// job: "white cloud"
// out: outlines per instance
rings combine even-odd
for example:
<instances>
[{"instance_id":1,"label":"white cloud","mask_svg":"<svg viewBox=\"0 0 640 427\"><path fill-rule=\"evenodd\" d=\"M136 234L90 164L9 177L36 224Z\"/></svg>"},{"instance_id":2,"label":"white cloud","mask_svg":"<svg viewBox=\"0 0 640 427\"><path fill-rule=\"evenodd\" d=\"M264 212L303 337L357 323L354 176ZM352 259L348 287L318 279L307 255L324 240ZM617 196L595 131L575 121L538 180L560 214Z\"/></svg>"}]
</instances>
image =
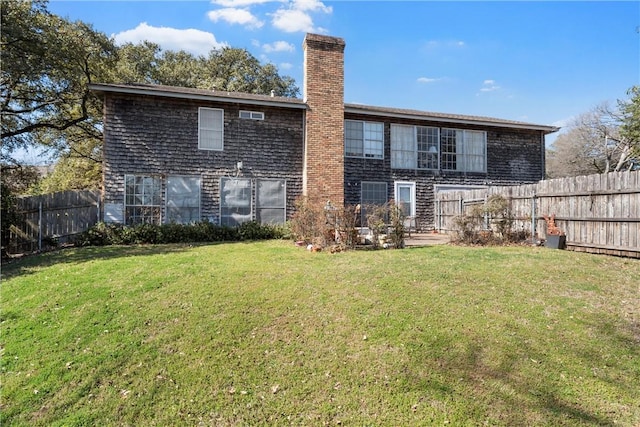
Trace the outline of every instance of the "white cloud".
<instances>
[{"instance_id":1,"label":"white cloud","mask_svg":"<svg viewBox=\"0 0 640 427\"><path fill-rule=\"evenodd\" d=\"M293 8L298 10L305 11L310 11L314 12L318 11L326 13L332 13L332 7L326 5L320 1L316 0L293 0Z\"/></svg>"},{"instance_id":2,"label":"white cloud","mask_svg":"<svg viewBox=\"0 0 640 427\"><path fill-rule=\"evenodd\" d=\"M427 84L429 83L433 83L444 80L443 78L435 78L423 77L419 77L417 80L418 83L423 83Z\"/></svg>"},{"instance_id":3,"label":"white cloud","mask_svg":"<svg viewBox=\"0 0 640 427\"><path fill-rule=\"evenodd\" d=\"M271 14L273 27L286 32L307 32L326 33L326 29L319 27L315 27L311 15L312 12L320 12L329 14L333 11L332 7L324 5L321 1L315 0L295 0L289 4L287 8L280 8L275 13Z\"/></svg>"},{"instance_id":4,"label":"white cloud","mask_svg":"<svg viewBox=\"0 0 640 427\"><path fill-rule=\"evenodd\" d=\"M291 63L285 62L279 64L279 69L284 70L288 70L293 68L293 65Z\"/></svg>"},{"instance_id":5,"label":"white cloud","mask_svg":"<svg viewBox=\"0 0 640 427\"><path fill-rule=\"evenodd\" d=\"M314 32L315 30L313 25L313 21L310 15L300 10L286 9L280 9L273 14L272 24L278 29L287 32Z\"/></svg>"},{"instance_id":6,"label":"white cloud","mask_svg":"<svg viewBox=\"0 0 640 427\"><path fill-rule=\"evenodd\" d=\"M264 51L268 53L275 52L294 52L295 50L294 45L285 41L277 41L269 44L265 44L261 47L265 50Z\"/></svg>"},{"instance_id":7,"label":"white cloud","mask_svg":"<svg viewBox=\"0 0 640 427\"><path fill-rule=\"evenodd\" d=\"M257 4L264 4L273 0L212 0L211 3L221 6L230 8L234 8L245 7Z\"/></svg>"},{"instance_id":8,"label":"white cloud","mask_svg":"<svg viewBox=\"0 0 640 427\"><path fill-rule=\"evenodd\" d=\"M249 11L247 9L229 8L220 9L211 11L206 15L213 22L224 21L230 24L235 24L242 25L249 28L261 28L264 24L264 22L260 20Z\"/></svg>"},{"instance_id":9,"label":"white cloud","mask_svg":"<svg viewBox=\"0 0 640 427\"><path fill-rule=\"evenodd\" d=\"M495 91L500 89L500 86L496 85L496 84L495 80L489 79L483 81L483 85L480 89L481 92L490 92Z\"/></svg>"},{"instance_id":10,"label":"white cloud","mask_svg":"<svg viewBox=\"0 0 640 427\"><path fill-rule=\"evenodd\" d=\"M459 40L430 40L425 43L425 47L428 49L445 48L461 48L466 46L466 42Z\"/></svg>"},{"instance_id":11,"label":"white cloud","mask_svg":"<svg viewBox=\"0 0 640 427\"><path fill-rule=\"evenodd\" d=\"M218 42L212 33L207 32L195 29L179 29L168 27L156 27L148 25L146 22L142 22L134 29L123 31L112 36L117 44L132 43L138 43L146 40L151 42L156 43L166 50L184 50L197 55L207 55L211 49L225 47L226 43Z\"/></svg>"}]
</instances>

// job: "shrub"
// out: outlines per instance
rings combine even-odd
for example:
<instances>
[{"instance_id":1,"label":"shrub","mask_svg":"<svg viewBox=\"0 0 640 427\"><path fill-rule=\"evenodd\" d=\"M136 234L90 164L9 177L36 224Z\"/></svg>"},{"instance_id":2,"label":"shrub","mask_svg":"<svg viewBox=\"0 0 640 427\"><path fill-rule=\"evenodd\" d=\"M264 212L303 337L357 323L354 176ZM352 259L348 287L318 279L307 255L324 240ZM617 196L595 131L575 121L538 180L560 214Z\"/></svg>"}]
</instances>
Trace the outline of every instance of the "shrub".
<instances>
[{"instance_id":1,"label":"shrub","mask_svg":"<svg viewBox=\"0 0 640 427\"><path fill-rule=\"evenodd\" d=\"M399 205L392 201L389 208L390 212L390 226L389 235L391 242L395 248L404 248L405 243L404 239L405 233L405 222L406 216L405 214Z\"/></svg>"},{"instance_id":2,"label":"shrub","mask_svg":"<svg viewBox=\"0 0 640 427\"><path fill-rule=\"evenodd\" d=\"M488 197L484 203L472 206L466 214L454 217L453 222L453 240L468 244L476 244L485 245L511 243L521 242L526 240L530 237L530 233L525 230L513 230L514 219L507 199L500 195L495 194Z\"/></svg>"},{"instance_id":3,"label":"shrub","mask_svg":"<svg viewBox=\"0 0 640 427\"><path fill-rule=\"evenodd\" d=\"M156 244L229 241L250 240L259 240L283 238L285 227L270 225L261 225L255 222L244 223L238 227L219 226L205 221L192 224L177 224L173 223L160 225L152 224L142 224L134 226L126 226L119 224L106 224L102 222L97 224L77 237L76 244L82 246L98 246L118 244L128 245L133 244Z\"/></svg>"},{"instance_id":4,"label":"shrub","mask_svg":"<svg viewBox=\"0 0 640 427\"><path fill-rule=\"evenodd\" d=\"M322 206L314 206L309 202L307 198L303 196L296 199L295 204L295 212L290 222L290 228L294 239L310 243L315 243L320 237L325 235L327 223Z\"/></svg>"}]
</instances>

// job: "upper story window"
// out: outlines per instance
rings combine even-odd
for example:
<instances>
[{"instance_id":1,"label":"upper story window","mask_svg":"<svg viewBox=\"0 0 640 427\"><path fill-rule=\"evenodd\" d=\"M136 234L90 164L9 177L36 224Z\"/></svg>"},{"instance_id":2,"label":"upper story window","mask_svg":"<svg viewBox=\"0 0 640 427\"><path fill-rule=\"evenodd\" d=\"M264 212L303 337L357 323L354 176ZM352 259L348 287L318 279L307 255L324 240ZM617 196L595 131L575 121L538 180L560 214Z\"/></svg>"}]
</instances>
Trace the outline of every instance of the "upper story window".
<instances>
[{"instance_id":1,"label":"upper story window","mask_svg":"<svg viewBox=\"0 0 640 427\"><path fill-rule=\"evenodd\" d=\"M391 167L401 169L438 169L439 153L439 129L434 127L413 126L405 125L391 125Z\"/></svg>"},{"instance_id":2,"label":"upper story window","mask_svg":"<svg viewBox=\"0 0 640 427\"><path fill-rule=\"evenodd\" d=\"M220 109L200 107L199 110L198 149L223 151L224 110Z\"/></svg>"},{"instance_id":3,"label":"upper story window","mask_svg":"<svg viewBox=\"0 0 640 427\"><path fill-rule=\"evenodd\" d=\"M379 159L384 158L384 128L383 123L358 121L350 120L345 120L345 156L352 157L361 157Z\"/></svg>"},{"instance_id":4,"label":"upper story window","mask_svg":"<svg viewBox=\"0 0 640 427\"><path fill-rule=\"evenodd\" d=\"M468 172L486 172L486 132L482 131L451 129L441 129L434 127L427 127L391 124L391 167L398 169L450 170Z\"/></svg>"},{"instance_id":5,"label":"upper story window","mask_svg":"<svg viewBox=\"0 0 640 427\"><path fill-rule=\"evenodd\" d=\"M441 139L442 159L442 170L449 170L471 172L486 172L486 132L482 131L461 130L453 129L442 129Z\"/></svg>"},{"instance_id":6,"label":"upper story window","mask_svg":"<svg viewBox=\"0 0 640 427\"><path fill-rule=\"evenodd\" d=\"M239 117L243 119L262 120L264 120L264 113L262 112L253 111L241 110L239 113Z\"/></svg>"},{"instance_id":7,"label":"upper story window","mask_svg":"<svg viewBox=\"0 0 640 427\"><path fill-rule=\"evenodd\" d=\"M417 159L417 169L438 169L439 149L439 128L429 127L416 127Z\"/></svg>"}]
</instances>

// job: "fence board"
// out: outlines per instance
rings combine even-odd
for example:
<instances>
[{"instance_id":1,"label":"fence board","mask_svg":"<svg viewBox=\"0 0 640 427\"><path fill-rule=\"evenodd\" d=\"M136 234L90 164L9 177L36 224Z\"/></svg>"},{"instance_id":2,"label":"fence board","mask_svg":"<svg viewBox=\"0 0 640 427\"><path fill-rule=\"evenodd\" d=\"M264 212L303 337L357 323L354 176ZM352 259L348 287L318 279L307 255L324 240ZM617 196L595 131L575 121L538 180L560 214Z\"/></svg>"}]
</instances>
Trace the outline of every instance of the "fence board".
<instances>
[{"instance_id":1,"label":"fence board","mask_svg":"<svg viewBox=\"0 0 640 427\"><path fill-rule=\"evenodd\" d=\"M461 207L468 206L468 201L483 200L493 194L499 194L509 200L511 211L515 219L514 226L529 230L535 230L534 239L545 238L546 226L543 215L556 215L556 225L566 232L568 248L576 250L636 257L640 258L640 171L622 172L548 180L537 183L518 186L494 187L464 191L442 192L437 195L435 218L439 231L447 232L452 230L452 219L464 211Z\"/></svg>"},{"instance_id":2,"label":"fence board","mask_svg":"<svg viewBox=\"0 0 640 427\"><path fill-rule=\"evenodd\" d=\"M9 247L5 249L10 253L32 252L43 248L43 240L53 239L59 243L65 243L71 241L74 236L86 230L97 223L99 219L100 192L96 190L89 190L85 191L66 191L37 196L19 197L16 201L16 209L19 219L16 224L12 224Z\"/></svg>"}]
</instances>

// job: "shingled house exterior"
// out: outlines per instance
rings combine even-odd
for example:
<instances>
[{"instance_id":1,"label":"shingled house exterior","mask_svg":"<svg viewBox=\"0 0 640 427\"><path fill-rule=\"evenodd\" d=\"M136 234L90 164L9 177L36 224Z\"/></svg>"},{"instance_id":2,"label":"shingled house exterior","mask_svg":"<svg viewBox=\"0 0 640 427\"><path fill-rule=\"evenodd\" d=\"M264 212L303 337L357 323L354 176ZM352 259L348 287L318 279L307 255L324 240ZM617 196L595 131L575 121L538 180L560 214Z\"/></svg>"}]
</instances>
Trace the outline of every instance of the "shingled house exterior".
<instances>
[{"instance_id":1,"label":"shingled house exterior","mask_svg":"<svg viewBox=\"0 0 640 427\"><path fill-rule=\"evenodd\" d=\"M344 103L343 39L307 33L303 44L305 59L304 99L149 85L92 84L91 89L104 95L104 221L131 224L146 222L169 222L186 223L203 220L231 226L253 220L263 223L282 223L292 216L296 199L304 194L313 203L334 205L379 204L393 199L402 204L407 215L413 217L421 230L434 227L434 199L436 192L450 189L538 182L544 178L545 135L557 131L554 127L493 118L446 114Z\"/></svg>"}]
</instances>

